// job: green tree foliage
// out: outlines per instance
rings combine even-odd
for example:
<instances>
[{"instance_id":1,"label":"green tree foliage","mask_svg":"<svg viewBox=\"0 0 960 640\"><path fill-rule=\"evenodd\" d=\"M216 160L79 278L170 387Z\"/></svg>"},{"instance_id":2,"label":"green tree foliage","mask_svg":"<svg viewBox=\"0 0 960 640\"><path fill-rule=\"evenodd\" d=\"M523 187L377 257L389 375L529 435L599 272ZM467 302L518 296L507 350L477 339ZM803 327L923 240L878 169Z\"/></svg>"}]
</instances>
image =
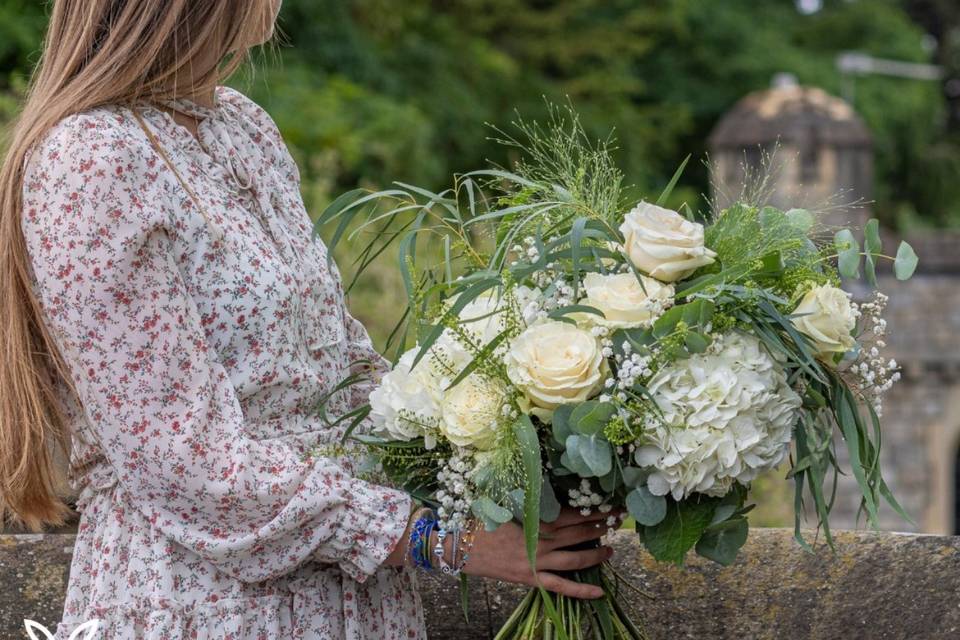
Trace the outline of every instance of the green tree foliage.
<instances>
[{"instance_id":1,"label":"green tree foliage","mask_svg":"<svg viewBox=\"0 0 960 640\"><path fill-rule=\"evenodd\" d=\"M775 72L790 71L806 82L839 94L843 89L834 58L845 49L901 60L929 61L923 31L895 0L828 0L821 12L804 17L791 2L662 0L640 3L629 0L463 0L457 3L423 0L394 3L384 0L287 0L283 26L295 48L284 51L281 71L271 70L260 97L271 105L286 130L302 132L294 141L306 155L337 150L321 168L341 189L364 179L382 185L392 179L431 182L439 187L450 172L474 167L489 158L502 163L511 159L488 141L484 121L506 126L516 107L533 119L544 113L541 95L555 101L569 97L582 114L587 130L601 138L614 126L628 180L644 190L662 188L683 156L704 157L706 137L720 116L748 92L768 86ZM960 155L954 147L938 148L934 159L929 155L942 130L945 113L941 90L935 83L885 78L860 78L856 84L856 106L876 135L878 210L891 222L903 211L945 223L956 206L948 202L950 181L930 184L916 170L934 163L953 168ZM697 196L707 190L706 169L693 163L688 178L695 178L695 189L676 192L674 199L704 206ZM333 124L323 122L322 108L381 98L379 107L349 109L346 114L329 114ZM285 94L288 74L295 78L296 98Z\"/></svg>"},{"instance_id":2,"label":"green tree foliage","mask_svg":"<svg viewBox=\"0 0 960 640\"><path fill-rule=\"evenodd\" d=\"M272 111L302 165L308 199L315 210L335 193L359 184L382 186L397 180L442 186L452 172L475 168L489 159L502 164L512 161L506 150L491 142L485 121L507 128L517 108L527 120L544 116L544 97L554 102L570 98L591 134L602 138L615 126L621 164L629 182L648 192L659 192L683 157L704 158L706 138L719 117L747 92L767 87L774 73L786 71L839 95L844 87L834 65L836 54L849 49L907 61L932 61L921 24L934 32L940 16L957 19L951 0L825 0L822 11L802 16L791 0L705 2L698 0L422 0L285 0L281 24L290 44L264 56L250 78L234 81ZM960 224L960 183L954 178L960 161L958 146L943 136L947 113L942 88L936 83L885 78L858 78L854 104L876 135L878 213L888 221L920 219L939 224ZM0 0L0 82L13 94L36 61L47 5L33 0ZM673 200L701 207L708 187L705 167L694 161ZM953 59L944 45L935 54L944 64ZM955 26L935 35L957 39Z\"/></svg>"}]
</instances>

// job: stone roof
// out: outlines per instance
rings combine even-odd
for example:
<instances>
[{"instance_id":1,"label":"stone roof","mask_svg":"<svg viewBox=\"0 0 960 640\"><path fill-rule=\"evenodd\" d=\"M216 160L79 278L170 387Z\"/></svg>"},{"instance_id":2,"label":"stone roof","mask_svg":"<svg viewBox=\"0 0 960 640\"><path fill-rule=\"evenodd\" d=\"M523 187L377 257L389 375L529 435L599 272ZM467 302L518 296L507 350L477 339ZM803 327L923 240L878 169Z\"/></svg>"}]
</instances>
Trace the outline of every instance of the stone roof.
<instances>
[{"instance_id":1,"label":"stone roof","mask_svg":"<svg viewBox=\"0 0 960 640\"><path fill-rule=\"evenodd\" d=\"M834 147L871 148L872 137L865 123L847 102L815 87L785 86L752 93L740 100L717 124L708 140L714 150L729 148L738 149L771 143L779 140L785 143L808 143L812 140Z\"/></svg>"}]
</instances>

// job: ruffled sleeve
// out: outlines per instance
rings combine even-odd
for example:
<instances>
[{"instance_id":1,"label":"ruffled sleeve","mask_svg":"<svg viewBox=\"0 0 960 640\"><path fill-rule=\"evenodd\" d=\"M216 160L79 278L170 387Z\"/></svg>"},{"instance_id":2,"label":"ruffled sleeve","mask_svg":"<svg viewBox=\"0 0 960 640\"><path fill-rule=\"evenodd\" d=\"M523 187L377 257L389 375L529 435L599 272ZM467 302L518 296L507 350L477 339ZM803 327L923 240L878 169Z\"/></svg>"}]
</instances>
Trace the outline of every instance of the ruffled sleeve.
<instances>
[{"instance_id":1,"label":"ruffled sleeve","mask_svg":"<svg viewBox=\"0 0 960 640\"><path fill-rule=\"evenodd\" d=\"M311 558L337 564L345 574L362 582L379 567L403 535L411 502L405 493L357 480L328 458L306 460L277 440L256 440L245 435L243 410L228 375L207 343L199 313L176 262L168 220L174 201L175 177L165 174L139 128L114 114L84 114L63 119L35 149L25 166L22 227L31 261L33 283L46 322L68 366L89 425L130 501L162 533L239 579L254 582L284 574Z\"/></svg>"}]
</instances>

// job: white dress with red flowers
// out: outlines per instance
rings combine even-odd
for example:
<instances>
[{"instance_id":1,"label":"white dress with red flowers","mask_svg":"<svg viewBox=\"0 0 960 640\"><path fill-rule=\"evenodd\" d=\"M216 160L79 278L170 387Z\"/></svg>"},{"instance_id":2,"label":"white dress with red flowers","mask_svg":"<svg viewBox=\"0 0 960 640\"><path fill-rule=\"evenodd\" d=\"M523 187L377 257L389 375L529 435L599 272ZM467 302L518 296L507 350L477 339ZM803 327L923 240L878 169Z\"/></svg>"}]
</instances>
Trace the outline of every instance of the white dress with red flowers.
<instances>
[{"instance_id":1,"label":"white dress with red flowers","mask_svg":"<svg viewBox=\"0 0 960 640\"><path fill-rule=\"evenodd\" d=\"M371 359L381 371L387 364L373 349L366 331L345 309L340 276L313 230L299 190L299 173L272 119L258 106L234 88L218 87L215 108L180 99L169 104L200 119L198 139L161 109L143 106L143 119L202 204L202 212L148 140L130 109L113 104L64 118L34 148L25 165L22 226L31 260L31 278L45 321L69 367L77 398L61 387L62 403L73 431L70 476L82 511L59 638L66 638L82 621L101 619L103 639L224 640L423 638L425 633L417 585L411 570L381 566L404 531L411 501L404 493L358 478L355 449L337 449L346 422L331 427L315 413L314 404L348 374L352 362ZM329 414L341 415L365 400L363 387L336 394Z\"/></svg>"}]
</instances>

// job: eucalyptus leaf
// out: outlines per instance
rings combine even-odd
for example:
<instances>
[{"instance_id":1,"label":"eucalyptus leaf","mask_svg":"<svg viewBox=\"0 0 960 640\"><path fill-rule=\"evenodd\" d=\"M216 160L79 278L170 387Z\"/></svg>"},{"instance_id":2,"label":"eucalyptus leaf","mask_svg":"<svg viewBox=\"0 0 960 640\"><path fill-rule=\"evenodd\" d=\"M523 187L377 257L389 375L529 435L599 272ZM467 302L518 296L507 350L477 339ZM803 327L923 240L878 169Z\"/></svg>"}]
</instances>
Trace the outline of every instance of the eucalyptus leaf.
<instances>
[{"instance_id":1,"label":"eucalyptus leaf","mask_svg":"<svg viewBox=\"0 0 960 640\"><path fill-rule=\"evenodd\" d=\"M805 233L809 231L814 225L816 220L814 216L809 210L795 208L787 211L785 214L790 224L799 230Z\"/></svg>"},{"instance_id":2,"label":"eucalyptus leaf","mask_svg":"<svg viewBox=\"0 0 960 640\"><path fill-rule=\"evenodd\" d=\"M554 439L560 446L566 446L566 440L573 432L570 426L570 418L575 406L575 405L559 405L554 411L552 417L551 428Z\"/></svg>"},{"instance_id":3,"label":"eucalyptus leaf","mask_svg":"<svg viewBox=\"0 0 960 640\"><path fill-rule=\"evenodd\" d=\"M670 335L676 328L679 323L683 318L686 305L679 305L673 307L666 312L654 323L652 331L653 336L659 339Z\"/></svg>"},{"instance_id":4,"label":"eucalyptus leaf","mask_svg":"<svg viewBox=\"0 0 960 640\"><path fill-rule=\"evenodd\" d=\"M583 462L583 467L573 471L583 471L585 466L586 473L578 473L584 477L598 477L609 473L612 467L612 461L613 453L610 444L605 440L597 436L572 435L568 437L567 442L568 448L566 454L574 453L569 457L577 464L576 458Z\"/></svg>"},{"instance_id":5,"label":"eucalyptus leaf","mask_svg":"<svg viewBox=\"0 0 960 640\"><path fill-rule=\"evenodd\" d=\"M874 256L870 253L866 253L864 263L865 269L865 273L868 283L875 288L878 286L878 282L876 274L876 264Z\"/></svg>"},{"instance_id":6,"label":"eucalyptus leaf","mask_svg":"<svg viewBox=\"0 0 960 640\"><path fill-rule=\"evenodd\" d=\"M598 479L602 490L608 494L613 494L620 484L622 477L619 464L614 464L609 472Z\"/></svg>"},{"instance_id":7,"label":"eucalyptus leaf","mask_svg":"<svg viewBox=\"0 0 960 640\"><path fill-rule=\"evenodd\" d=\"M866 224L864 228L865 244L866 253L878 256L882 250L882 241L879 232L879 221L873 217Z\"/></svg>"},{"instance_id":8,"label":"eucalyptus leaf","mask_svg":"<svg viewBox=\"0 0 960 640\"><path fill-rule=\"evenodd\" d=\"M861 259L860 246L853 234L849 229L843 229L836 234L835 239L835 246L838 252L838 266L841 275L846 278L859 278L859 272Z\"/></svg>"},{"instance_id":9,"label":"eucalyptus leaf","mask_svg":"<svg viewBox=\"0 0 960 640\"><path fill-rule=\"evenodd\" d=\"M688 351L693 354L700 354L706 352L711 342L709 338L699 333L691 332L686 335L685 342L685 346Z\"/></svg>"},{"instance_id":10,"label":"eucalyptus leaf","mask_svg":"<svg viewBox=\"0 0 960 640\"><path fill-rule=\"evenodd\" d=\"M512 520L513 516L510 510L499 505L486 495L472 502L471 508L474 514L488 523L503 524Z\"/></svg>"},{"instance_id":11,"label":"eucalyptus leaf","mask_svg":"<svg viewBox=\"0 0 960 640\"><path fill-rule=\"evenodd\" d=\"M914 273L918 265L919 260L917 255L910 244L906 242L901 242L895 260L894 267L896 278L902 281L910 279Z\"/></svg>"},{"instance_id":12,"label":"eucalyptus leaf","mask_svg":"<svg viewBox=\"0 0 960 640\"><path fill-rule=\"evenodd\" d=\"M574 432L584 435L592 435L600 433L616 414L616 406L611 403L607 403L596 401L585 401L574 408L569 420L570 427Z\"/></svg>"},{"instance_id":13,"label":"eucalyptus leaf","mask_svg":"<svg viewBox=\"0 0 960 640\"><path fill-rule=\"evenodd\" d=\"M561 511L561 505L557 498L553 487L548 477L544 476L541 488L540 499L540 518L542 522L549 523L556 521Z\"/></svg>"},{"instance_id":14,"label":"eucalyptus leaf","mask_svg":"<svg viewBox=\"0 0 960 640\"><path fill-rule=\"evenodd\" d=\"M635 488L645 483L649 473L639 468L627 466L623 470L623 476L625 485L632 488Z\"/></svg>"},{"instance_id":15,"label":"eucalyptus leaf","mask_svg":"<svg viewBox=\"0 0 960 640\"><path fill-rule=\"evenodd\" d=\"M696 545L697 554L726 566L733 563L739 550L746 542L748 535L748 524L746 518L735 518L710 527L706 530Z\"/></svg>"},{"instance_id":16,"label":"eucalyptus leaf","mask_svg":"<svg viewBox=\"0 0 960 640\"><path fill-rule=\"evenodd\" d=\"M737 490L733 490L723 497L715 512L711 522L711 526L719 524L731 518L742 506L744 494Z\"/></svg>"},{"instance_id":17,"label":"eucalyptus leaf","mask_svg":"<svg viewBox=\"0 0 960 640\"><path fill-rule=\"evenodd\" d=\"M522 522L523 518L523 506L525 493L523 489L518 488L511 491L507 494L506 499L507 505L513 514L514 519Z\"/></svg>"},{"instance_id":18,"label":"eucalyptus leaf","mask_svg":"<svg viewBox=\"0 0 960 640\"><path fill-rule=\"evenodd\" d=\"M712 319L715 312L716 306L712 301L704 299L697 299L697 300L681 306L682 312L681 318L688 327L695 329L703 329Z\"/></svg>"},{"instance_id":19,"label":"eucalyptus leaf","mask_svg":"<svg viewBox=\"0 0 960 640\"><path fill-rule=\"evenodd\" d=\"M874 287L878 286L876 274L876 269L877 259L881 256L882 248L882 241L879 232L879 221L874 218L868 221L864 228L865 246L866 253L865 258L865 271L868 282Z\"/></svg>"},{"instance_id":20,"label":"eucalyptus leaf","mask_svg":"<svg viewBox=\"0 0 960 640\"><path fill-rule=\"evenodd\" d=\"M639 486L626 495L626 505L629 513L638 523L647 526L657 525L665 518L667 510L667 502L665 497L653 495L646 486Z\"/></svg>"},{"instance_id":21,"label":"eucalyptus leaf","mask_svg":"<svg viewBox=\"0 0 960 640\"><path fill-rule=\"evenodd\" d=\"M591 477L594 475L592 470L581 455L580 448L581 441L586 440L585 437L574 434L567 437L566 444L566 449L561 458L561 464L567 469L577 475L583 477Z\"/></svg>"}]
</instances>

